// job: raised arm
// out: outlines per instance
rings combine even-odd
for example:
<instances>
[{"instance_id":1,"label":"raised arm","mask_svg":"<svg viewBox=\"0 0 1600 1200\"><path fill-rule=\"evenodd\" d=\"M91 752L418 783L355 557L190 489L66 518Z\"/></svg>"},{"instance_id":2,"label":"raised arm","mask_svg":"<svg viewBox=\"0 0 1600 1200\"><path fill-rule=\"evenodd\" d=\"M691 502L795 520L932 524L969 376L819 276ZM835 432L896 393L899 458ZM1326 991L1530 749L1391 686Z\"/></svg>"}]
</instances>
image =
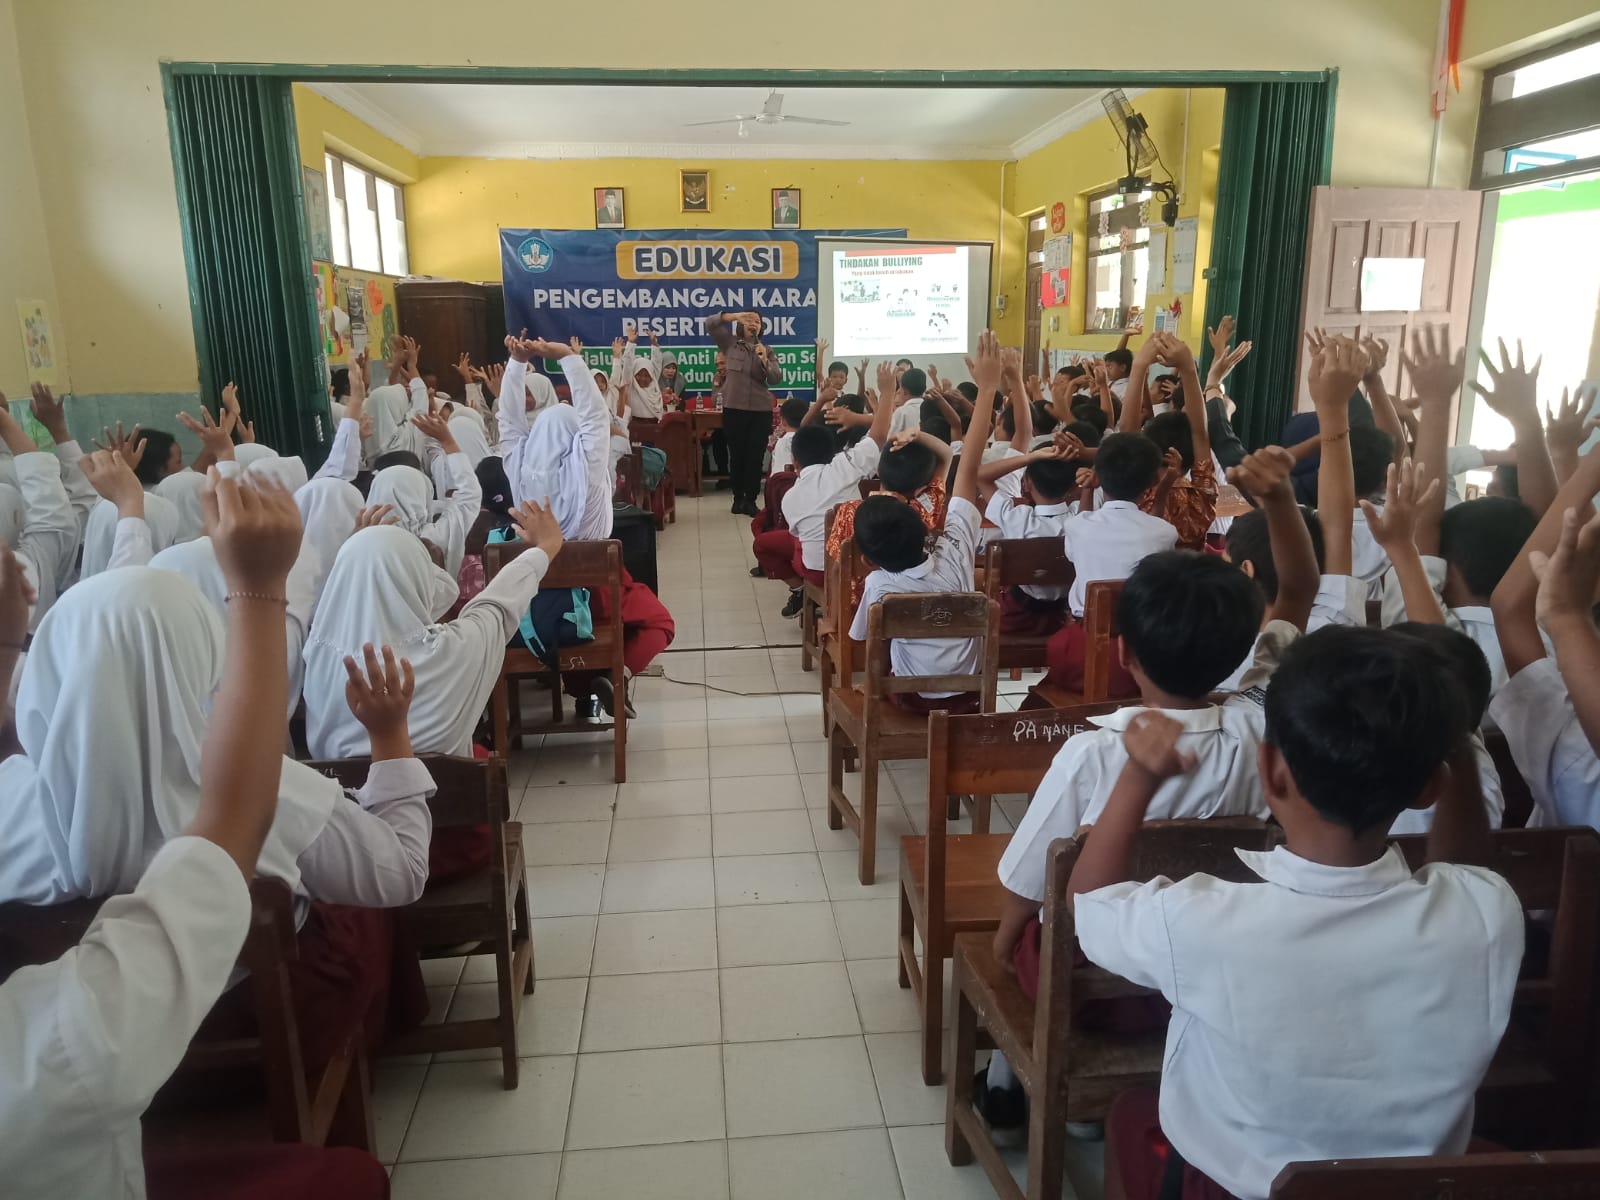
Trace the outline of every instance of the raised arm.
<instances>
[{"instance_id":1,"label":"raised arm","mask_svg":"<svg viewBox=\"0 0 1600 1200\"><path fill-rule=\"evenodd\" d=\"M716 346L725 352L730 348L735 339L733 331L730 327L731 315L724 312L715 314L707 318L705 326L708 335Z\"/></svg>"},{"instance_id":2,"label":"raised arm","mask_svg":"<svg viewBox=\"0 0 1600 1200\"><path fill-rule=\"evenodd\" d=\"M1367 355L1367 370L1362 380L1362 385L1373 411L1377 427L1390 435L1394 442L1396 459L1402 457L1407 443L1407 432L1392 398L1388 393L1382 377L1382 372L1387 362L1390 348L1387 341L1369 336L1361 340L1362 349Z\"/></svg>"},{"instance_id":3,"label":"raised arm","mask_svg":"<svg viewBox=\"0 0 1600 1200\"><path fill-rule=\"evenodd\" d=\"M1123 432L1136 432L1141 430L1147 379L1150 367L1155 363L1160 344L1154 336L1145 340L1135 354L1123 395L1123 404L1119 430ZM1106 397L1111 395L1109 385L1106 390Z\"/></svg>"},{"instance_id":4,"label":"raised arm","mask_svg":"<svg viewBox=\"0 0 1600 1200\"><path fill-rule=\"evenodd\" d=\"M1420 399L1420 420L1416 452L1415 496L1417 500L1415 547L1423 555L1436 555L1439 543L1439 526L1444 510L1444 479L1448 456L1450 410L1464 376L1465 349L1451 354L1447 327L1427 327L1413 335L1412 355L1401 358ZM1396 458L1401 457L1403 442L1396 442ZM1437 488L1428 487L1437 481Z\"/></svg>"},{"instance_id":5,"label":"raised arm","mask_svg":"<svg viewBox=\"0 0 1600 1200\"><path fill-rule=\"evenodd\" d=\"M1228 481L1257 498L1266 517L1272 561L1279 580L1277 594L1267 614L1269 620L1283 620L1304 631L1320 585L1320 574L1310 533L1289 483L1294 464L1293 457L1283 447L1269 446L1247 456L1228 473Z\"/></svg>"},{"instance_id":6,"label":"raised arm","mask_svg":"<svg viewBox=\"0 0 1600 1200\"><path fill-rule=\"evenodd\" d=\"M1386 553L1394 570L1408 620L1432 624L1445 624L1445 614L1422 561L1416 531L1427 512L1431 511L1435 496L1444 490L1440 480L1432 477L1424 487L1425 474L1420 463L1406 460L1389 466L1384 509L1381 513L1364 497L1360 503L1366 520L1374 538ZM1436 519L1433 523L1434 546L1438 545Z\"/></svg>"},{"instance_id":7,"label":"raised arm","mask_svg":"<svg viewBox=\"0 0 1600 1200\"><path fill-rule=\"evenodd\" d=\"M1495 589L1491 602L1497 632L1508 673L1513 676L1529 664L1545 657L1545 648L1539 634L1536 616L1537 581L1532 564L1532 554L1552 555L1557 545L1566 509L1587 512L1600 488L1600 453L1590 452L1582 457L1574 473L1558 492L1554 503L1543 515L1534 531Z\"/></svg>"},{"instance_id":8,"label":"raised arm","mask_svg":"<svg viewBox=\"0 0 1600 1200\"><path fill-rule=\"evenodd\" d=\"M502 379L496 407L503 453L507 455L527 435L529 424L526 408L526 377L527 365L532 355L531 344L520 337L509 335L504 340L509 357Z\"/></svg>"},{"instance_id":9,"label":"raised arm","mask_svg":"<svg viewBox=\"0 0 1600 1200\"><path fill-rule=\"evenodd\" d=\"M1211 449L1206 410L1196 362L1192 350L1181 338L1169 333L1157 333L1151 340L1157 342L1160 360L1177 371L1182 383L1184 399L1184 411L1191 429L1193 448L1193 459L1196 464L1210 461Z\"/></svg>"},{"instance_id":10,"label":"raised arm","mask_svg":"<svg viewBox=\"0 0 1600 1200\"><path fill-rule=\"evenodd\" d=\"M1596 754L1600 756L1600 635L1593 622L1592 609L1600 582L1600 517L1587 508L1582 511L1589 519L1583 524L1577 509L1565 508L1554 553L1534 551L1530 563L1539 580L1536 604L1536 617L1554 645L1556 664L1566 686L1579 723Z\"/></svg>"},{"instance_id":11,"label":"raised arm","mask_svg":"<svg viewBox=\"0 0 1600 1200\"><path fill-rule=\"evenodd\" d=\"M992 424L994 408L1003 370L999 340L992 330L986 330L980 335L975 360L975 380L979 392L972 419L973 428L986 429ZM951 494L953 498L964 499L976 506L978 499L978 475L982 457L981 452L964 448L960 460Z\"/></svg>"},{"instance_id":12,"label":"raised arm","mask_svg":"<svg viewBox=\"0 0 1600 1200\"><path fill-rule=\"evenodd\" d=\"M881 447L886 443L889 428L895 407L887 398L895 386L893 369L891 363L879 363L877 374L880 392L884 395L884 401L878 404L872 413L872 419L867 436Z\"/></svg>"},{"instance_id":13,"label":"raised arm","mask_svg":"<svg viewBox=\"0 0 1600 1200\"><path fill-rule=\"evenodd\" d=\"M1537 402L1537 383L1542 357L1530 369L1526 367L1522 342L1518 341L1514 364L1504 341L1499 340L1501 365L1497 368L1486 352L1479 352L1492 384L1486 387L1474 381L1471 385L1491 409L1506 419L1513 426L1517 459L1519 497L1538 515L1549 510L1557 491L1556 476L1545 441L1543 426Z\"/></svg>"},{"instance_id":14,"label":"raised arm","mask_svg":"<svg viewBox=\"0 0 1600 1200\"><path fill-rule=\"evenodd\" d=\"M1318 509L1323 531L1325 568L1329 575L1351 575L1353 567L1352 525L1355 503L1353 465L1350 443L1349 399L1365 368L1365 356L1354 340L1333 336L1313 354L1310 369L1310 388L1319 421L1321 456L1318 485Z\"/></svg>"},{"instance_id":15,"label":"raised arm","mask_svg":"<svg viewBox=\"0 0 1600 1200\"><path fill-rule=\"evenodd\" d=\"M1581 384L1575 389L1563 389L1560 407L1554 411L1546 410L1546 440L1558 485L1566 482L1576 469L1581 446L1591 429L1588 415L1600 393L1600 384ZM1484 456L1485 465L1492 465L1487 452Z\"/></svg>"}]
</instances>

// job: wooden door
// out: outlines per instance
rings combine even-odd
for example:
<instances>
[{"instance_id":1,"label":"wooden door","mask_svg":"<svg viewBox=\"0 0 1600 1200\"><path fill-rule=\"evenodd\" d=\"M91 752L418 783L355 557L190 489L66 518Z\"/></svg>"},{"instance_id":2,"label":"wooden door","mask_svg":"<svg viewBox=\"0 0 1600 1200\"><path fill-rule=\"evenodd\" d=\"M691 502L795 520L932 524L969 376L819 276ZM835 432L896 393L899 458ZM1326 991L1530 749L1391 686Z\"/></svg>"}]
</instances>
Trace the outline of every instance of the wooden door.
<instances>
[{"instance_id":1,"label":"wooden door","mask_svg":"<svg viewBox=\"0 0 1600 1200\"><path fill-rule=\"evenodd\" d=\"M1043 267L1031 264L1026 268L1025 281L1026 305L1025 311L1024 364L1024 376L1039 372L1042 378L1048 378L1049 371L1041 365L1042 333L1042 312L1040 297Z\"/></svg>"},{"instance_id":2,"label":"wooden door","mask_svg":"<svg viewBox=\"0 0 1600 1200\"><path fill-rule=\"evenodd\" d=\"M1409 381L1401 378L1400 349L1409 342L1410 330L1421 325L1448 325L1453 346L1461 346L1467 337L1482 195L1474 191L1316 187L1313 194L1305 276L1303 327L1359 337L1368 335L1386 340L1391 348L1383 377L1391 396L1409 396ZM1414 310L1361 311L1363 261L1368 258L1423 258L1421 302ZM1302 338L1298 370L1300 411L1312 407L1307 382L1309 357Z\"/></svg>"},{"instance_id":3,"label":"wooden door","mask_svg":"<svg viewBox=\"0 0 1600 1200\"><path fill-rule=\"evenodd\" d=\"M484 290L480 285L458 281L417 281L397 283L396 292L400 331L418 340L421 349L419 369L422 374L435 374L440 389L452 395L460 395L464 386L454 366L462 352L471 353L475 364L480 366L484 363L486 308Z\"/></svg>"}]
</instances>

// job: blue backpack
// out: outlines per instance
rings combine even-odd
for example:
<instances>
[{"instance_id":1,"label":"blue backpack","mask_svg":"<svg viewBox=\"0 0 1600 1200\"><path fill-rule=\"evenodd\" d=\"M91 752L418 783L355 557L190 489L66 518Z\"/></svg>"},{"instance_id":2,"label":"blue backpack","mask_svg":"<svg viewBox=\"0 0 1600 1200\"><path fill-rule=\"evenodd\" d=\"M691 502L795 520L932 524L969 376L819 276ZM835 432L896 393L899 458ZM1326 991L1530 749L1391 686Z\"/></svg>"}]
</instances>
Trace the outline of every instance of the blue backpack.
<instances>
[{"instance_id":1,"label":"blue backpack","mask_svg":"<svg viewBox=\"0 0 1600 1200\"><path fill-rule=\"evenodd\" d=\"M558 670L559 648L583 644L594 639L589 589L581 588L541 589L519 621L519 627L510 644L534 652L549 670ZM509 528L490 530L487 540L490 544L508 543L518 540Z\"/></svg>"}]
</instances>

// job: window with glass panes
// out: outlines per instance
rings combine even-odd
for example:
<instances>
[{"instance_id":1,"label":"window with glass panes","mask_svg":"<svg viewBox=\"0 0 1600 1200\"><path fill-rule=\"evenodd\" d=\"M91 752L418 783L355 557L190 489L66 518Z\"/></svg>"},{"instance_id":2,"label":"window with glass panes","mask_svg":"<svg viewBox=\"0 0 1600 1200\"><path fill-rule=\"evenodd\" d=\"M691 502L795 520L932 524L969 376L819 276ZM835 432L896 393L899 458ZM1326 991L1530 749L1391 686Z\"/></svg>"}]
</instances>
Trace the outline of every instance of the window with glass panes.
<instances>
[{"instance_id":1,"label":"window with glass panes","mask_svg":"<svg viewBox=\"0 0 1600 1200\"><path fill-rule=\"evenodd\" d=\"M1148 205L1152 192L1124 195L1113 190L1092 195L1089 200L1087 263L1084 284L1085 332L1126 332L1142 311L1146 292L1149 249Z\"/></svg>"},{"instance_id":2,"label":"window with glass panes","mask_svg":"<svg viewBox=\"0 0 1600 1200\"><path fill-rule=\"evenodd\" d=\"M325 157L328 201L334 263L340 266L398 276L409 272L403 187L329 152Z\"/></svg>"}]
</instances>

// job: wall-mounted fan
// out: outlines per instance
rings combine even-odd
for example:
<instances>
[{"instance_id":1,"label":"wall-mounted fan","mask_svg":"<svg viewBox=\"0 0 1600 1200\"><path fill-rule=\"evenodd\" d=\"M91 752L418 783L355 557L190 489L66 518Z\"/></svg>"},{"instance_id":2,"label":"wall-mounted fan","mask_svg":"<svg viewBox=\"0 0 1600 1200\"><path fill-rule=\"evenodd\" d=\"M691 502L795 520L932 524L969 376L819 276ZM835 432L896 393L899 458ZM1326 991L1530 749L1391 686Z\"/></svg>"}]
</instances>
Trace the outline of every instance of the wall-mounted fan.
<instances>
[{"instance_id":1,"label":"wall-mounted fan","mask_svg":"<svg viewBox=\"0 0 1600 1200\"><path fill-rule=\"evenodd\" d=\"M1133 107L1122 89L1109 89L1102 97L1103 108L1117 131L1125 150L1128 176L1118 181L1118 191L1124 194L1135 195L1148 189L1163 197L1161 213L1163 223L1171 227L1177 219L1178 195L1175 185L1169 180L1152 182L1150 177L1139 174L1143 169L1158 165L1165 169L1158 150L1149 135L1147 122Z\"/></svg>"},{"instance_id":2,"label":"wall-mounted fan","mask_svg":"<svg viewBox=\"0 0 1600 1200\"><path fill-rule=\"evenodd\" d=\"M849 121L784 114L783 109L784 95L773 90L758 113L736 114L730 117L713 120L686 123L684 127L695 127L737 124L739 137L747 137L749 124L768 125L791 123L825 126L848 126Z\"/></svg>"}]
</instances>

